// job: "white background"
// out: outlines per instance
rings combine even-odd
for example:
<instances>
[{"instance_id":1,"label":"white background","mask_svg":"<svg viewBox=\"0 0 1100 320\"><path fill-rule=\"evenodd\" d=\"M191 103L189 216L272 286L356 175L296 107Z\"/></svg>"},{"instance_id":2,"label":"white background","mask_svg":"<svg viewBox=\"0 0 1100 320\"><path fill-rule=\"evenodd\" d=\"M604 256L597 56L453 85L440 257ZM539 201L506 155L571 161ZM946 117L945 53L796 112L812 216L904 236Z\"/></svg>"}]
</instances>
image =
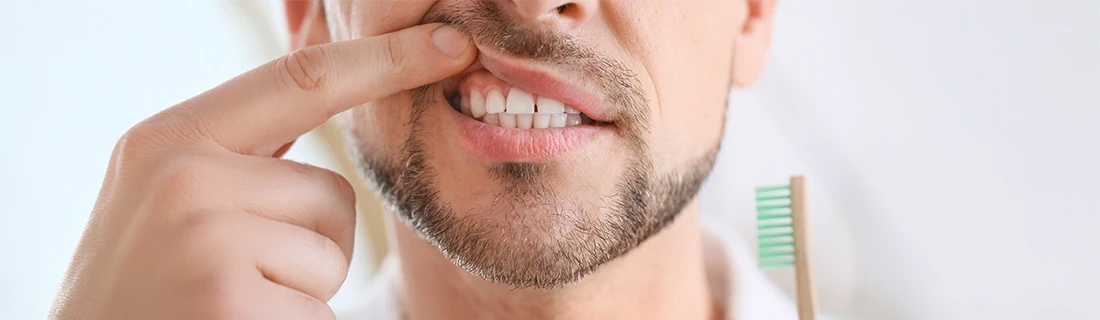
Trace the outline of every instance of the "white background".
<instances>
[{"instance_id":1,"label":"white background","mask_svg":"<svg viewBox=\"0 0 1100 320\"><path fill-rule=\"evenodd\" d=\"M809 1L781 0L773 59L761 84L751 91L734 93L721 160L702 195L708 223L729 223L746 232L751 229L751 186L781 182L787 174L805 173L809 180L822 304L831 313L863 319L1100 319L1100 15L1100 1ZM0 1L0 239L0 319L43 319L95 198L112 144L128 127L155 112L205 90L268 59L282 47L268 28L279 23L259 21L249 8L272 8L261 3L205 1ZM307 139L291 157L327 167L332 161ZM780 284L789 284L789 275L769 273ZM261 18L279 18L277 10L270 10Z\"/></svg>"}]
</instances>

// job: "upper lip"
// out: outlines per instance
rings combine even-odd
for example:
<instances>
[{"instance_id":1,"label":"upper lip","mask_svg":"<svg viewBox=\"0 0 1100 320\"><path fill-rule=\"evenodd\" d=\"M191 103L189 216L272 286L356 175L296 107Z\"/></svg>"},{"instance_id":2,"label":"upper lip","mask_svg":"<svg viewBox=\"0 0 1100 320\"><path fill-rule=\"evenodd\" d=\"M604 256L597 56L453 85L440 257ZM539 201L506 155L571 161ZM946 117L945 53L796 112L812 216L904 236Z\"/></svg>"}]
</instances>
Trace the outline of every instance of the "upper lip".
<instances>
[{"instance_id":1,"label":"upper lip","mask_svg":"<svg viewBox=\"0 0 1100 320\"><path fill-rule=\"evenodd\" d=\"M595 121L604 122L615 122L610 113L604 106L602 96L589 90L589 86L584 86L570 80L561 73L544 65L506 55L497 51L479 46L479 62L485 69L498 78L512 86L539 96L543 96L560 101L579 111Z\"/></svg>"}]
</instances>

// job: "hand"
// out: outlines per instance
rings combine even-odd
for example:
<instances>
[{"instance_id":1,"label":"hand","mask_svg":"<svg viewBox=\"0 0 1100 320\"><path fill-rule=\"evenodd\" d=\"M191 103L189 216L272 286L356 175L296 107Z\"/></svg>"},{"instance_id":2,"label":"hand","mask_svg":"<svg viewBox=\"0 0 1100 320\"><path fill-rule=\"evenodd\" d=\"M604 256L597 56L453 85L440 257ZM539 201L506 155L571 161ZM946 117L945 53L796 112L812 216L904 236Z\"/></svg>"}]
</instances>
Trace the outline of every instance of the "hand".
<instances>
[{"instance_id":1,"label":"hand","mask_svg":"<svg viewBox=\"0 0 1100 320\"><path fill-rule=\"evenodd\" d=\"M292 141L338 113L355 106L442 79L456 73L472 63L477 49L451 28L431 23L380 36L305 48L250 71L196 97L161 112L130 129L116 145L103 186L51 316L60 319L335 319L326 303L344 282L352 250L355 224L355 197L348 181L335 172L278 158Z\"/></svg>"}]
</instances>

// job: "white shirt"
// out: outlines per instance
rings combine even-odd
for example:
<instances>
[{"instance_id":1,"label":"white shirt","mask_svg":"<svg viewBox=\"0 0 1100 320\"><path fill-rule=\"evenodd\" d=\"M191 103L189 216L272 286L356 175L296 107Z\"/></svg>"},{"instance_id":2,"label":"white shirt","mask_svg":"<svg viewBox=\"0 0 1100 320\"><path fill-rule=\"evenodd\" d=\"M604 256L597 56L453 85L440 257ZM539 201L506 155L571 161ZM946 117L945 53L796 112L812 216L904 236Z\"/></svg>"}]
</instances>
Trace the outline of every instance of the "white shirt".
<instances>
[{"instance_id":1,"label":"white shirt","mask_svg":"<svg viewBox=\"0 0 1100 320\"><path fill-rule=\"evenodd\" d=\"M742 243L726 233L704 231L704 251L707 277L712 295L717 301L722 301L727 320L798 320L797 311L792 301L763 275L754 262L757 261ZM387 257L360 300L365 302L347 310L337 310L338 320L400 320L402 312L396 296L400 279L399 262L395 258Z\"/></svg>"}]
</instances>

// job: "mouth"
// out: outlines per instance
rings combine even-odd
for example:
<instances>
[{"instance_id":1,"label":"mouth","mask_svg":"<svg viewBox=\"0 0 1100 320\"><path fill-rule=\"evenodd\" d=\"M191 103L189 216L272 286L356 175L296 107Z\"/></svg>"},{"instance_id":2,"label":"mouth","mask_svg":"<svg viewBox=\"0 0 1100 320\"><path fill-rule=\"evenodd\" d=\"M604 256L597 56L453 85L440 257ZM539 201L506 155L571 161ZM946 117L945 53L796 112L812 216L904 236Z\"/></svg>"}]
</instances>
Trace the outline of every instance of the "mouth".
<instances>
[{"instance_id":1,"label":"mouth","mask_svg":"<svg viewBox=\"0 0 1100 320\"><path fill-rule=\"evenodd\" d=\"M560 73L539 64L501 54L489 49L480 49L477 61L466 70L453 78L459 80L457 90L450 91L446 99L456 111L488 124L511 129L539 129L553 127L568 127L580 125L607 125L612 123L603 110L599 94L585 90L585 86L570 81ZM510 126L512 117L516 118L515 125ZM549 124L545 127L540 127L536 124Z\"/></svg>"},{"instance_id":2,"label":"mouth","mask_svg":"<svg viewBox=\"0 0 1100 320\"><path fill-rule=\"evenodd\" d=\"M608 117L598 93L588 91L585 85L579 85L558 73L537 64L485 50L481 50L477 61L463 72L444 81L443 99L447 104L466 145L493 160L504 161L538 161L551 159L580 148L598 137L614 134L615 122Z\"/></svg>"},{"instance_id":3,"label":"mouth","mask_svg":"<svg viewBox=\"0 0 1100 320\"><path fill-rule=\"evenodd\" d=\"M560 100L544 95L535 94L503 81L486 70L479 70L471 73L462 81L457 92L447 99L451 107L456 111L486 124L507 129L535 129L562 128L597 124L592 118Z\"/></svg>"}]
</instances>

